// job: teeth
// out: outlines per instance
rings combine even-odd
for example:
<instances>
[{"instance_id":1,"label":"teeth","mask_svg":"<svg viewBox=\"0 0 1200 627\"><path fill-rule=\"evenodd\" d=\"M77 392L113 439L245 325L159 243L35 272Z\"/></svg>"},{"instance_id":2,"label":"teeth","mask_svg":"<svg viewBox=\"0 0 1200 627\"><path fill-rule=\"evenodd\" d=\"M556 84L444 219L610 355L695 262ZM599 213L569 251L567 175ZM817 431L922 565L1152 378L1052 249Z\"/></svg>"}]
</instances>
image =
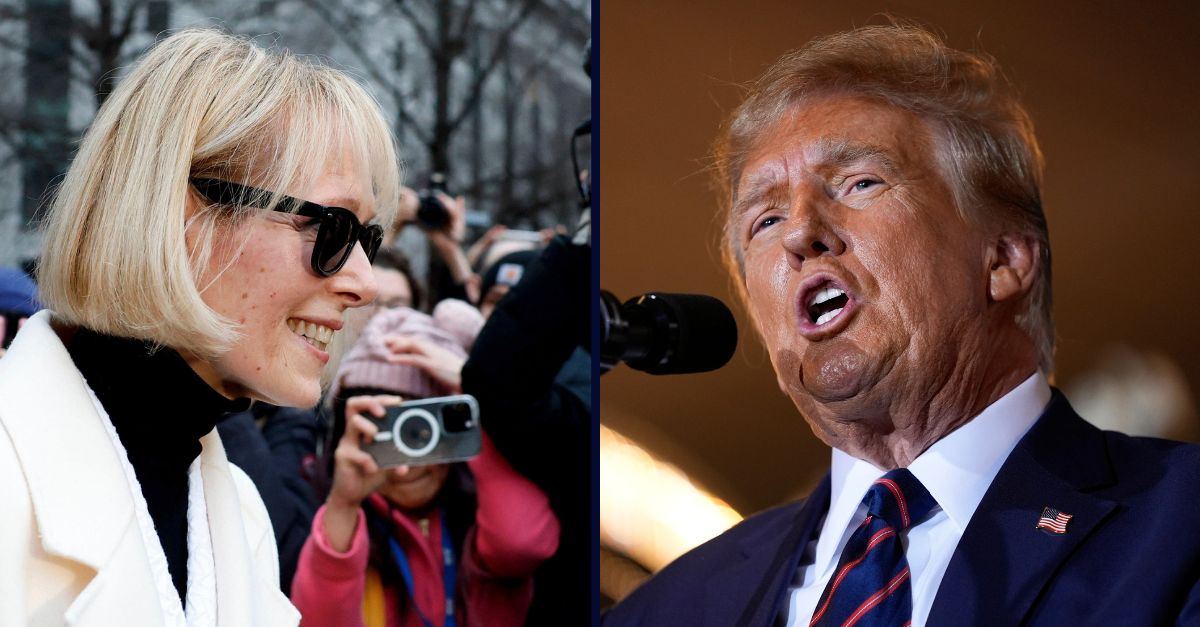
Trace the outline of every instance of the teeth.
<instances>
[{"instance_id":1,"label":"teeth","mask_svg":"<svg viewBox=\"0 0 1200 627\"><path fill-rule=\"evenodd\" d=\"M832 288L827 288L818 292L812 302L813 305L817 305L832 299L843 295L844 291L840 289L830 287Z\"/></svg>"},{"instance_id":2,"label":"teeth","mask_svg":"<svg viewBox=\"0 0 1200 627\"><path fill-rule=\"evenodd\" d=\"M286 323L290 330L302 337L312 345L324 351L332 339L334 333L333 329L310 322L289 318Z\"/></svg>"},{"instance_id":3,"label":"teeth","mask_svg":"<svg viewBox=\"0 0 1200 627\"><path fill-rule=\"evenodd\" d=\"M818 326L822 325L839 315L843 308L839 308L825 313L818 317L815 324Z\"/></svg>"}]
</instances>

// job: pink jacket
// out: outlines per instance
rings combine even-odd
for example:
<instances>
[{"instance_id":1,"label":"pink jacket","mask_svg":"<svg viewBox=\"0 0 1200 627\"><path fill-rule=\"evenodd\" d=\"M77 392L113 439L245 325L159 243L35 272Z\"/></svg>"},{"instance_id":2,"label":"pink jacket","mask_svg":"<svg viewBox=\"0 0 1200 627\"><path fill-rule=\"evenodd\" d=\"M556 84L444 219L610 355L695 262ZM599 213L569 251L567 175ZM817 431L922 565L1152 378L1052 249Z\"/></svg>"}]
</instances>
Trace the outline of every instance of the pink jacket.
<instances>
[{"instance_id":1,"label":"pink jacket","mask_svg":"<svg viewBox=\"0 0 1200 627\"><path fill-rule=\"evenodd\" d=\"M468 463L476 481L478 506L474 525L469 532L458 569L456 616L459 627L518 627L523 625L533 593L532 571L558 549L559 524L541 490L510 467L485 435L481 454ZM324 506L314 517L312 532L302 549L291 593L292 600L302 615L302 627L364 626L362 610L368 564L369 546L364 514L360 511L355 535L347 553L336 553L329 545L323 532ZM441 525L436 510L423 527L418 520L393 509L393 524L403 533L397 538L409 559L413 573L415 602L435 627L445 624L445 599L442 593ZM422 627L419 617L395 588L384 588L386 623L389 627ZM380 512L388 511L384 498L374 493L367 501Z\"/></svg>"}]
</instances>

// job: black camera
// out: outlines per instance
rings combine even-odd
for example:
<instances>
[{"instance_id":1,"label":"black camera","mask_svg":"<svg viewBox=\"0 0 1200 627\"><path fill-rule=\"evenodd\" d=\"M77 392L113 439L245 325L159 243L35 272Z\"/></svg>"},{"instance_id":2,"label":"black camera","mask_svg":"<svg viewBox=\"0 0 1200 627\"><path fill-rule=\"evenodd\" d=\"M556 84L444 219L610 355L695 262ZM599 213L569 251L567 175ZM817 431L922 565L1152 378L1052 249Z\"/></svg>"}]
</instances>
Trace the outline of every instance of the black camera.
<instances>
[{"instance_id":1,"label":"black camera","mask_svg":"<svg viewBox=\"0 0 1200 627\"><path fill-rule=\"evenodd\" d=\"M450 214L448 209L437 197L436 192L448 194L445 174L440 172L434 172L430 177L428 188L419 192L419 204L417 212L417 222L424 228L432 230L440 230L446 228L450 221Z\"/></svg>"},{"instance_id":2,"label":"black camera","mask_svg":"<svg viewBox=\"0 0 1200 627\"><path fill-rule=\"evenodd\" d=\"M403 402L397 406L388 407L373 441L362 447L372 456L380 467L390 467L402 465L424 465L465 461L479 454L482 443L478 403L471 395L456 395Z\"/></svg>"}]
</instances>

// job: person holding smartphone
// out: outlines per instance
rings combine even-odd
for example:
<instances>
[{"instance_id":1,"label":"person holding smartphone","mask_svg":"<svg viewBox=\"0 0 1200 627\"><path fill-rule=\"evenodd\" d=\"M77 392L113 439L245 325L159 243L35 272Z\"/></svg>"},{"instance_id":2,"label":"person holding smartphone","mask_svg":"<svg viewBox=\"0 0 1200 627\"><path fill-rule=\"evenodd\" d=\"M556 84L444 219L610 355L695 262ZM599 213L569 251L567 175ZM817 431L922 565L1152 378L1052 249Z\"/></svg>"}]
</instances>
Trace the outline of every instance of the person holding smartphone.
<instances>
[{"instance_id":1,"label":"person holding smartphone","mask_svg":"<svg viewBox=\"0 0 1200 627\"><path fill-rule=\"evenodd\" d=\"M362 448L379 430L376 420L402 401L461 393L454 381L484 320L475 309L460 301L448 300L437 305L432 316L406 308L383 311L373 318L341 365L334 381L336 447L331 491L313 521L312 532L301 553L291 597L303 615L302 625L385 625L390 627L475 626L502 627L523 625L533 593L532 573L558 549L559 525L542 490L514 471L484 435L480 454L465 463L416 465L383 468ZM397 346L421 344L420 355L396 354Z\"/></svg>"}]
</instances>

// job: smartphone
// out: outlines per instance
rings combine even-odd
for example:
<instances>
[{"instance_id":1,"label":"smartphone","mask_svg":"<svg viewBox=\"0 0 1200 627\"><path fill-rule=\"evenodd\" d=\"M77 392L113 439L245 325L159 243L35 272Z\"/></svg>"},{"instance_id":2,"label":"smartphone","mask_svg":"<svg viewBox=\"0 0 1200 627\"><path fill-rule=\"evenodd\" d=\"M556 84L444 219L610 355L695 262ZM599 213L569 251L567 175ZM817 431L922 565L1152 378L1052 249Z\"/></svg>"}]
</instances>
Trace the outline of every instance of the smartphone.
<instances>
[{"instance_id":1,"label":"smartphone","mask_svg":"<svg viewBox=\"0 0 1200 627\"><path fill-rule=\"evenodd\" d=\"M439 464L466 461L479 454L482 442L478 403L473 396L466 394L409 401L386 408L385 416L379 421L379 430L373 441L363 446L380 467Z\"/></svg>"}]
</instances>

